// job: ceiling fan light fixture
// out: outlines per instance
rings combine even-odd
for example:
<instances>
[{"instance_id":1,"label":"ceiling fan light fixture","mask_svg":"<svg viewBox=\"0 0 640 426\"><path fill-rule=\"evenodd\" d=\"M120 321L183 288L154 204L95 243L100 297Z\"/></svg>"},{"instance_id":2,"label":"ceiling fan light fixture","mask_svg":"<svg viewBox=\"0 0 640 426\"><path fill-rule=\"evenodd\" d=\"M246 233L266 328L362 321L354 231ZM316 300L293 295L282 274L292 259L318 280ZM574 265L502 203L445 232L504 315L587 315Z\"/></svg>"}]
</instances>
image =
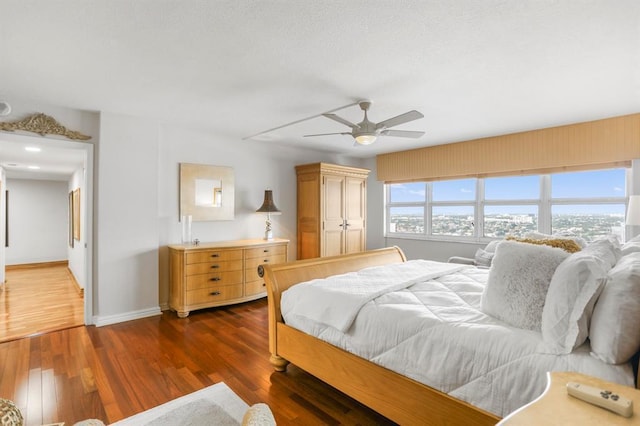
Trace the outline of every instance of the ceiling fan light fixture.
<instances>
[{"instance_id":1,"label":"ceiling fan light fixture","mask_svg":"<svg viewBox=\"0 0 640 426\"><path fill-rule=\"evenodd\" d=\"M355 137L356 142L361 145L369 145L373 143L377 139L376 135L373 135L366 134L362 135L359 135Z\"/></svg>"}]
</instances>

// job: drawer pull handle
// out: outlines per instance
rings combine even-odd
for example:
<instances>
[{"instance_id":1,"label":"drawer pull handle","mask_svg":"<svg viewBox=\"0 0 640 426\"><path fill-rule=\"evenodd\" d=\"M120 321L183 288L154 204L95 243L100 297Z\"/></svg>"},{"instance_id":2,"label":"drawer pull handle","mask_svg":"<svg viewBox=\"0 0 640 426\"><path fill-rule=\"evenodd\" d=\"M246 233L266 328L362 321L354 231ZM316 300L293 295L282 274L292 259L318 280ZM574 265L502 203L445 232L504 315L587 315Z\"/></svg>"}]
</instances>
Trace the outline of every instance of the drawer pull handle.
<instances>
[{"instance_id":1,"label":"drawer pull handle","mask_svg":"<svg viewBox=\"0 0 640 426\"><path fill-rule=\"evenodd\" d=\"M214 253L216 254L212 254L211 257L216 258L220 256L218 253Z\"/></svg>"},{"instance_id":2,"label":"drawer pull handle","mask_svg":"<svg viewBox=\"0 0 640 426\"><path fill-rule=\"evenodd\" d=\"M270 251L268 249L264 249L263 251L264 253L268 253Z\"/></svg>"},{"instance_id":3,"label":"drawer pull handle","mask_svg":"<svg viewBox=\"0 0 640 426\"><path fill-rule=\"evenodd\" d=\"M214 292L210 292L211 297L212 296L215 296L220 295L220 292L218 291L212 291Z\"/></svg>"},{"instance_id":4,"label":"drawer pull handle","mask_svg":"<svg viewBox=\"0 0 640 426\"><path fill-rule=\"evenodd\" d=\"M211 268L215 268L213 269L219 268L219 265L212 265Z\"/></svg>"},{"instance_id":5,"label":"drawer pull handle","mask_svg":"<svg viewBox=\"0 0 640 426\"><path fill-rule=\"evenodd\" d=\"M257 269L257 274L258 272L259 277L263 277L264 275L264 269L262 265L259 265Z\"/></svg>"},{"instance_id":6,"label":"drawer pull handle","mask_svg":"<svg viewBox=\"0 0 640 426\"><path fill-rule=\"evenodd\" d=\"M220 281L221 278L217 277L214 277L209 280L211 281Z\"/></svg>"},{"instance_id":7,"label":"drawer pull handle","mask_svg":"<svg viewBox=\"0 0 640 426\"><path fill-rule=\"evenodd\" d=\"M269 261L269 259L264 259L264 262L262 263L268 263Z\"/></svg>"},{"instance_id":8,"label":"drawer pull handle","mask_svg":"<svg viewBox=\"0 0 640 426\"><path fill-rule=\"evenodd\" d=\"M266 287L266 283L262 283L262 286L265 287Z\"/></svg>"}]
</instances>

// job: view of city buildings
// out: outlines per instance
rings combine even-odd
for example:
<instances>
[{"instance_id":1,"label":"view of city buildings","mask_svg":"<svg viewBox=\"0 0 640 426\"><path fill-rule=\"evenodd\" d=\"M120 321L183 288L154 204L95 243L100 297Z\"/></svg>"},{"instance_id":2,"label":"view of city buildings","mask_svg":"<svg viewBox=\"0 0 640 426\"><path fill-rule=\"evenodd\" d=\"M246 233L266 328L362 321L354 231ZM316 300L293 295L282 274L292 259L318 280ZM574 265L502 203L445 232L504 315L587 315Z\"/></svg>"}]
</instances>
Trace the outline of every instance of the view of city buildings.
<instances>
[{"instance_id":1,"label":"view of city buildings","mask_svg":"<svg viewBox=\"0 0 640 426\"><path fill-rule=\"evenodd\" d=\"M621 233L624 228L624 216L615 214L558 214L552 216L552 233L557 234L564 234L577 235L588 241L611 234L622 236ZM498 214L484 216L484 236L492 238L502 238L509 235L521 237L530 232L538 231L537 215L523 215ZM434 216L432 220L432 236L447 236L474 237L474 216L449 214ZM390 216L390 233L425 234L424 215L398 214Z\"/></svg>"}]
</instances>

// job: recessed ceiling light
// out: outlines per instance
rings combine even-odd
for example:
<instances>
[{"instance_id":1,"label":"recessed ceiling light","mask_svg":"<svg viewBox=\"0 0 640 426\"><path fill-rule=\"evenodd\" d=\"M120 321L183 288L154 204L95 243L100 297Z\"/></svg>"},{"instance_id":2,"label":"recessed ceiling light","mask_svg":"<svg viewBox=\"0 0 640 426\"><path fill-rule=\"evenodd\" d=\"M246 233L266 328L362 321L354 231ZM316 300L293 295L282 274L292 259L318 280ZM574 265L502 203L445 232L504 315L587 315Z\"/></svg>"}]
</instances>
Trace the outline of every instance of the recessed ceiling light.
<instances>
[{"instance_id":1,"label":"recessed ceiling light","mask_svg":"<svg viewBox=\"0 0 640 426\"><path fill-rule=\"evenodd\" d=\"M30 165L32 166L28 166L28 169L36 170L41 168L40 167L35 165Z\"/></svg>"},{"instance_id":2,"label":"recessed ceiling light","mask_svg":"<svg viewBox=\"0 0 640 426\"><path fill-rule=\"evenodd\" d=\"M28 146L24 148L26 149L24 150L31 152L40 152L41 150L42 149L38 147Z\"/></svg>"}]
</instances>

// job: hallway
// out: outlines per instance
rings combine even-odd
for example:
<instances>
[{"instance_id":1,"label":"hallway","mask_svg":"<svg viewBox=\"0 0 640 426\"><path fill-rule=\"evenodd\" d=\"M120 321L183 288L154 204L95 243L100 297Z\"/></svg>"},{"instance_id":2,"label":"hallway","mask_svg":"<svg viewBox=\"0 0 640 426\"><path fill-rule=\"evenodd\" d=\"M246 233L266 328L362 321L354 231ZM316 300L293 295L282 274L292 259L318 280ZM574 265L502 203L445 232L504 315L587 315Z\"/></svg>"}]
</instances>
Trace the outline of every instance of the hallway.
<instances>
[{"instance_id":1,"label":"hallway","mask_svg":"<svg viewBox=\"0 0 640 426\"><path fill-rule=\"evenodd\" d=\"M77 326L83 325L83 315L84 303L65 263L37 267L8 267L6 271L6 282L0 292L0 343L24 337Z\"/></svg>"}]
</instances>

